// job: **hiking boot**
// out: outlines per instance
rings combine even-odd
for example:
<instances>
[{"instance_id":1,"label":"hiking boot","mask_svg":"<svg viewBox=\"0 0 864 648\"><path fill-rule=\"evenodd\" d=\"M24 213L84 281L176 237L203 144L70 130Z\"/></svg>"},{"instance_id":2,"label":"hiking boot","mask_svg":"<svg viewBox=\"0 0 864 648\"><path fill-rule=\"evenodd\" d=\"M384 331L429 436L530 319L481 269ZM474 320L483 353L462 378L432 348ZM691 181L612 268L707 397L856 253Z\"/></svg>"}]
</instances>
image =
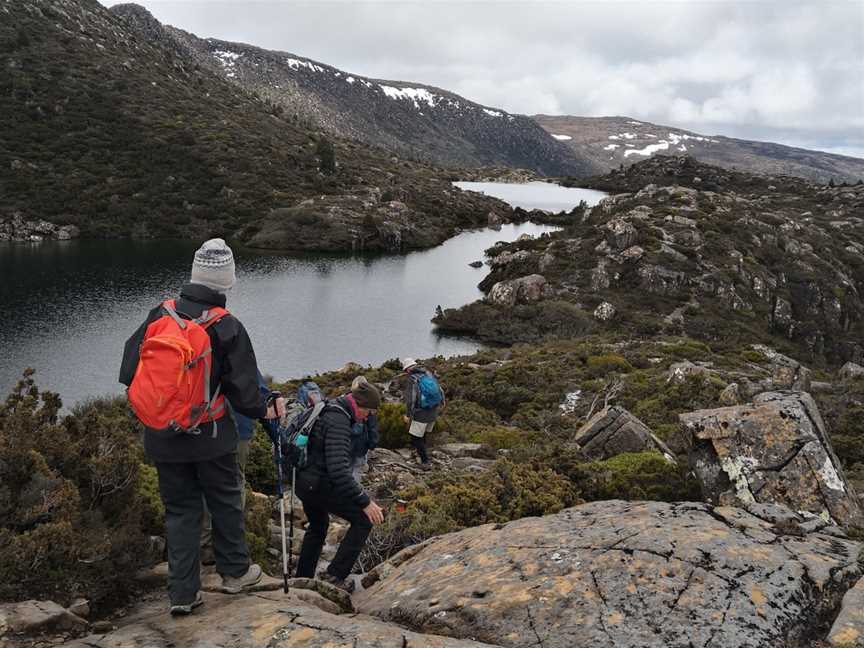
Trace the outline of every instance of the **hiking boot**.
<instances>
[{"instance_id":1,"label":"hiking boot","mask_svg":"<svg viewBox=\"0 0 864 648\"><path fill-rule=\"evenodd\" d=\"M190 615L194 609L202 605L204 601L200 590L196 595L195 599L191 603L185 604L170 605L170 614L173 616L183 616Z\"/></svg>"},{"instance_id":2,"label":"hiking boot","mask_svg":"<svg viewBox=\"0 0 864 648\"><path fill-rule=\"evenodd\" d=\"M355 586L354 580L344 579L340 579L326 571L318 573L318 579L336 587L350 594L354 592Z\"/></svg>"},{"instance_id":3,"label":"hiking boot","mask_svg":"<svg viewBox=\"0 0 864 648\"><path fill-rule=\"evenodd\" d=\"M246 589L257 584L261 579L263 573L261 567L257 564L251 564L246 573L242 576L238 577L222 576L222 591L229 594L237 594Z\"/></svg>"}]
</instances>

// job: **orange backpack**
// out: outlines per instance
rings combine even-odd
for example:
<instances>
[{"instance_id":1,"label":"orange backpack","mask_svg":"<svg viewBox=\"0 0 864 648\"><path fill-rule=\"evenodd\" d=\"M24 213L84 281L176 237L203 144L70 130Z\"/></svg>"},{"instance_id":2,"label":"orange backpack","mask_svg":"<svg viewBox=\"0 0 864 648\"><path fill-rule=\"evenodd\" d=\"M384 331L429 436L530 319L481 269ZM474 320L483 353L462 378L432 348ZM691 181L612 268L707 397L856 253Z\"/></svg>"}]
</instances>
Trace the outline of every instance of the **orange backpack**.
<instances>
[{"instance_id":1,"label":"orange backpack","mask_svg":"<svg viewBox=\"0 0 864 648\"><path fill-rule=\"evenodd\" d=\"M161 305L166 313L147 327L140 349L139 362L132 382L127 392L129 402L138 419L146 426L169 436L185 433L200 434L198 426L202 423L216 420L224 413L225 403L218 387L212 397L210 391L212 359L211 341L206 329L229 313L224 308L216 307L206 310L196 319L183 319L176 311L175 300L167 300ZM212 436L216 436L215 424Z\"/></svg>"}]
</instances>

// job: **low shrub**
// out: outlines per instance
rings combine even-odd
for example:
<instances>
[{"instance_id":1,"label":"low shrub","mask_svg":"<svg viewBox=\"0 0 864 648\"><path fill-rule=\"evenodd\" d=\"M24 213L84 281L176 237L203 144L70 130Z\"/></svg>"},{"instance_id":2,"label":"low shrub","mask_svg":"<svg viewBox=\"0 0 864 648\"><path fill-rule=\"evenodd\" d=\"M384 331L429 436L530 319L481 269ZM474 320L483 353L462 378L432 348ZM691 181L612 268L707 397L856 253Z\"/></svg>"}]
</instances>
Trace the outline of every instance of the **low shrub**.
<instances>
[{"instance_id":1,"label":"low shrub","mask_svg":"<svg viewBox=\"0 0 864 648\"><path fill-rule=\"evenodd\" d=\"M393 449L407 447L409 444L409 436L407 430L407 425L403 418L406 414L406 409L404 404L400 403L383 403L378 411L379 435L379 446L384 448Z\"/></svg>"},{"instance_id":2,"label":"low shrub","mask_svg":"<svg viewBox=\"0 0 864 648\"><path fill-rule=\"evenodd\" d=\"M66 605L77 596L86 597L97 607L115 603L130 594L134 585L130 575L148 562L148 535L159 527L160 511L152 469L142 468L143 453L139 441L140 429L122 399L102 399L88 402L61 419L58 414L62 403L56 394L39 391L29 371L0 407L0 547L0 600L50 599Z\"/></svg>"},{"instance_id":3,"label":"low shrub","mask_svg":"<svg viewBox=\"0 0 864 648\"><path fill-rule=\"evenodd\" d=\"M375 528L358 565L367 568L388 558L408 546L437 535L492 522L501 523L528 516L536 516L554 513L579 502L575 489L567 478L550 470L501 458L489 472L482 475L466 474L433 478L427 486L416 486L399 493L400 498L408 501L405 512L388 514L385 524Z\"/></svg>"},{"instance_id":4,"label":"low shrub","mask_svg":"<svg viewBox=\"0 0 864 648\"><path fill-rule=\"evenodd\" d=\"M273 444L260 424L256 424L254 434L251 440L245 473L247 485L257 492L271 494L275 492L276 484L276 471L273 452Z\"/></svg>"},{"instance_id":5,"label":"low shrub","mask_svg":"<svg viewBox=\"0 0 864 648\"><path fill-rule=\"evenodd\" d=\"M605 376L610 373L629 373L633 368L629 362L621 355L610 353L601 355L588 357L587 361L588 373L593 378L597 378Z\"/></svg>"},{"instance_id":6,"label":"low shrub","mask_svg":"<svg viewBox=\"0 0 864 648\"><path fill-rule=\"evenodd\" d=\"M688 468L669 462L661 453L652 451L640 453L624 453L603 461L587 463L581 466L582 474L576 473L580 495L588 501L619 499L628 500L697 501L701 499L698 485L692 478L688 478Z\"/></svg>"}]
</instances>

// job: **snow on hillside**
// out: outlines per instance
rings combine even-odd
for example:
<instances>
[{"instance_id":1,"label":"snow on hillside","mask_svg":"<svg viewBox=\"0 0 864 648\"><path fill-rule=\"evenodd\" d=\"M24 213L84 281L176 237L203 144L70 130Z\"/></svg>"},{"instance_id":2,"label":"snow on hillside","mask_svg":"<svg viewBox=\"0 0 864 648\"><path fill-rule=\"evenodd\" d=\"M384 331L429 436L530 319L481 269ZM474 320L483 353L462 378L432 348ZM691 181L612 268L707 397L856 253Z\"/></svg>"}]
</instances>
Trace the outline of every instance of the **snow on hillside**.
<instances>
[{"instance_id":1,"label":"snow on hillside","mask_svg":"<svg viewBox=\"0 0 864 648\"><path fill-rule=\"evenodd\" d=\"M413 87L398 87L390 85L373 83L361 77L345 74L344 81L350 85L358 84L370 89L377 87L388 98L397 101L410 101L416 109L422 110L424 104L433 108L444 105L455 110L463 110L463 103L453 98L434 93L425 88ZM306 71L318 74L329 73L342 80L343 73L334 69L326 68L311 61L292 57L285 57L284 62L291 71ZM227 78L236 78L236 63L244 54L227 50L217 49L211 52L213 57L219 61ZM506 113L496 110L468 104L464 108L480 111L487 116L497 118L504 117ZM553 136L559 139L572 139L568 136ZM506 115L509 122L515 119L510 115ZM280 88L279 84L273 87Z\"/></svg>"},{"instance_id":2,"label":"snow on hillside","mask_svg":"<svg viewBox=\"0 0 864 648\"><path fill-rule=\"evenodd\" d=\"M693 136L685 134L678 134L670 132L667 139L661 139L657 143L648 145L641 149L629 148L624 151L624 157L628 157L631 155L649 156L657 152L667 150L671 147L677 147L677 151L682 152L687 152L687 145L681 142L689 140L708 143L718 143L718 140L700 136ZM646 137L656 138L656 135L646 134ZM612 135L608 139L619 139L619 137ZM634 145L628 143L627 147L633 147ZM630 134L628 132L622 135L625 136ZM603 150L610 150L607 146ZM632 139L628 137L625 139Z\"/></svg>"},{"instance_id":3,"label":"snow on hillside","mask_svg":"<svg viewBox=\"0 0 864 648\"><path fill-rule=\"evenodd\" d=\"M326 70L324 68L308 61L301 60L288 57L290 58L286 58L286 62L292 70L297 70L303 67L308 69L314 72L323 72Z\"/></svg>"},{"instance_id":4,"label":"snow on hillside","mask_svg":"<svg viewBox=\"0 0 864 648\"><path fill-rule=\"evenodd\" d=\"M226 73L226 77L233 78L236 76L235 69L234 70L237 59L243 56L238 53L222 50L217 50L212 53L216 59L220 61Z\"/></svg>"},{"instance_id":5,"label":"snow on hillside","mask_svg":"<svg viewBox=\"0 0 864 648\"><path fill-rule=\"evenodd\" d=\"M553 134L550 135L557 140L564 141L572 140L572 137L567 135Z\"/></svg>"}]
</instances>

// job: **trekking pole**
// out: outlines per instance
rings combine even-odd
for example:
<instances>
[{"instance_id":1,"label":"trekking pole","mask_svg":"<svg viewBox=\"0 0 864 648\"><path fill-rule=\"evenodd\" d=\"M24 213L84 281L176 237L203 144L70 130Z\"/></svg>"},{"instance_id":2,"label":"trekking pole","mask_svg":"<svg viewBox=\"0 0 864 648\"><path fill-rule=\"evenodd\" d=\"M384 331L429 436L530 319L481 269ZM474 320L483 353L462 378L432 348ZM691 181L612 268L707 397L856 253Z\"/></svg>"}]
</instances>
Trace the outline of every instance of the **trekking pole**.
<instances>
[{"instance_id":1,"label":"trekking pole","mask_svg":"<svg viewBox=\"0 0 864 648\"><path fill-rule=\"evenodd\" d=\"M289 538L287 560L287 573L290 574L292 569L293 548L294 534L294 502L295 490L296 468L292 463L292 476L290 490L290 510L289 533ZM288 593L287 577L285 583L285 593ZM284 533L283 535L283 557L284 555Z\"/></svg>"},{"instance_id":2,"label":"trekking pole","mask_svg":"<svg viewBox=\"0 0 864 648\"><path fill-rule=\"evenodd\" d=\"M277 493L280 503L281 536L282 546L283 588L283 592L287 594L289 590L288 580L289 576L288 567L288 558L286 551L285 514L284 500L282 438L281 421L278 417L268 421L271 429L272 440L274 444L274 460L276 464L277 472ZM270 397L274 402L279 396L279 392L272 392ZM292 514L293 512L293 483L292 485ZM292 516L292 535L293 533L293 514Z\"/></svg>"},{"instance_id":3,"label":"trekking pole","mask_svg":"<svg viewBox=\"0 0 864 648\"><path fill-rule=\"evenodd\" d=\"M289 575L288 563L289 557L286 553L285 516L284 497L284 490L282 480L283 476L282 471L281 437L280 432L278 444L279 457L278 464L278 479L279 483L278 490L280 501L280 509L281 529L283 576L283 591L286 595L289 591L288 579ZM293 483L292 485L292 500L291 507L292 511L291 526L291 532L293 536Z\"/></svg>"}]
</instances>

